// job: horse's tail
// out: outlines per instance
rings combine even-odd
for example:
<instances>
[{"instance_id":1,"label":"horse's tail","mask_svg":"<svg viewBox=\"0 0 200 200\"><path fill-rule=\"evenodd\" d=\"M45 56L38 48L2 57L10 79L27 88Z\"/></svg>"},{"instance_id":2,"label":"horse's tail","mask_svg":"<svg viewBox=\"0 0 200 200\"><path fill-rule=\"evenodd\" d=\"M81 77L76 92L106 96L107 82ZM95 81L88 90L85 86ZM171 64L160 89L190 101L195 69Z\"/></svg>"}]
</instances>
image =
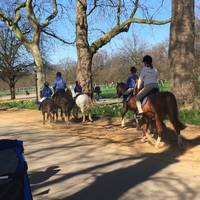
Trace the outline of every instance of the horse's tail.
<instances>
[{"instance_id":1,"label":"horse's tail","mask_svg":"<svg viewBox=\"0 0 200 200\"><path fill-rule=\"evenodd\" d=\"M174 95L170 92L166 92L165 95L166 93L166 103L168 110L169 118L175 128L175 129L182 130L186 128L186 124L185 126L182 122L179 121L178 116L178 108L176 99Z\"/></svg>"}]
</instances>

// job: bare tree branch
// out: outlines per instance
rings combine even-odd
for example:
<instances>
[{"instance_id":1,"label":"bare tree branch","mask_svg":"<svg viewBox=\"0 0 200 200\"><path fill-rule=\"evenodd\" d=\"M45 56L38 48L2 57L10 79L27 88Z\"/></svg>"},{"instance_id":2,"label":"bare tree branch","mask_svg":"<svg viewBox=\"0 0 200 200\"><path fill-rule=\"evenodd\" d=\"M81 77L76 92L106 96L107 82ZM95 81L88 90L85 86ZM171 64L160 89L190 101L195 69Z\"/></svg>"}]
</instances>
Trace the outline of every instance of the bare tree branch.
<instances>
[{"instance_id":1,"label":"bare tree branch","mask_svg":"<svg viewBox=\"0 0 200 200\"><path fill-rule=\"evenodd\" d=\"M90 49L90 50L92 54L96 53L97 50L106 44L117 35L122 32L127 32L129 28L128 26L133 23L148 24L158 25L162 25L165 24L170 23L171 19L165 20L152 20L144 19L134 18L130 18L128 19L119 25L118 25L113 28L108 32L102 36L102 37L91 44Z\"/></svg>"},{"instance_id":2,"label":"bare tree branch","mask_svg":"<svg viewBox=\"0 0 200 200\"><path fill-rule=\"evenodd\" d=\"M0 12L0 20L2 20L9 28L11 30L14 32L15 32L16 35L22 42L23 40L26 45L28 42L28 40L26 39L16 23L14 23L12 19L10 17L6 16L6 14L1 11Z\"/></svg>"},{"instance_id":3,"label":"bare tree branch","mask_svg":"<svg viewBox=\"0 0 200 200\"><path fill-rule=\"evenodd\" d=\"M53 2L52 1L53 6L53 10L52 14L47 17L45 21L41 26L43 27L41 28L44 28L48 26L51 20L53 20L56 16L58 12L57 7L57 0L52 0Z\"/></svg>"},{"instance_id":4,"label":"bare tree branch","mask_svg":"<svg viewBox=\"0 0 200 200\"><path fill-rule=\"evenodd\" d=\"M139 0L135 0L133 9L131 13L129 18L133 18L138 8L139 2Z\"/></svg>"},{"instance_id":5,"label":"bare tree branch","mask_svg":"<svg viewBox=\"0 0 200 200\"><path fill-rule=\"evenodd\" d=\"M121 24L120 23L121 11L121 0L118 0L117 11L117 25Z\"/></svg>"},{"instance_id":6,"label":"bare tree branch","mask_svg":"<svg viewBox=\"0 0 200 200\"><path fill-rule=\"evenodd\" d=\"M97 1L99 0L94 0L93 6L89 12L88 12L87 16L88 16L95 10L97 6Z\"/></svg>"},{"instance_id":7,"label":"bare tree branch","mask_svg":"<svg viewBox=\"0 0 200 200\"><path fill-rule=\"evenodd\" d=\"M36 18L34 11L33 12L32 0L26 0L26 6L27 16L30 23L32 27L33 27L35 31L39 29L40 27L40 25L37 19Z\"/></svg>"},{"instance_id":8,"label":"bare tree branch","mask_svg":"<svg viewBox=\"0 0 200 200\"><path fill-rule=\"evenodd\" d=\"M14 24L18 24L18 22L19 22L21 18L20 9L25 7L26 5L26 3L21 3L23 4L19 4L16 6L15 13L15 17Z\"/></svg>"},{"instance_id":9,"label":"bare tree branch","mask_svg":"<svg viewBox=\"0 0 200 200\"><path fill-rule=\"evenodd\" d=\"M44 32L45 34L50 36L66 44L71 44L71 45L75 44L75 39L73 42L69 42L58 36L54 33L51 33L45 30L42 30L43 34Z\"/></svg>"},{"instance_id":10,"label":"bare tree branch","mask_svg":"<svg viewBox=\"0 0 200 200\"><path fill-rule=\"evenodd\" d=\"M162 0L160 5L152 15L151 18L152 20L153 18L158 11L160 10L164 3L164 0Z\"/></svg>"}]
</instances>

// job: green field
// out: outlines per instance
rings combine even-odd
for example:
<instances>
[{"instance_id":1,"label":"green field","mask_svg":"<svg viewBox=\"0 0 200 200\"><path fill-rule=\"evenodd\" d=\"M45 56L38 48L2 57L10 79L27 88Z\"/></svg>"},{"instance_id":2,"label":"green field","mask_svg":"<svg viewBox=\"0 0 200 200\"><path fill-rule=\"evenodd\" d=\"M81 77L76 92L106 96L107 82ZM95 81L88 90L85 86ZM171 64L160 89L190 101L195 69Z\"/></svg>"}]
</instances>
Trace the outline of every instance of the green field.
<instances>
[{"instance_id":1,"label":"green field","mask_svg":"<svg viewBox=\"0 0 200 200\"><path fill-rule=\"evenodd\" d=\"M116 85L110 86L100 85L101 91L102 92L101 95L102 98L112 98L116 97ZM31 94L35 93L35 87L25 87L21 88L16 88L16 95L19 95L26 94L26 90L27 91ZM169 83L167 81L162 85L160 85L161 92L162 91L168 91L169 89ZM10 90L1 90L0 92L0 96L6 96L10 95Z\"/></svg>"},{"instance_id":2,"label":"green field","mask_svg":"<svg viewBox=\"0 0 200 200\"><path fill-rule=\"evenodd\" d=\"M101 92L100 96L103 98L115 98L116 96L116 87L115 85L111 86L106 86L102 85L100 86L102 94ZM162 84L159 84L160 90L163 91L169 91L169 83L170 82L166 81Z\"/></svg>"},{"instance_id":3,"label":"green field","mask_svg":"<svg viewBox=\"0 0 200 200\"><path fill-rule=\"evenodd\" d=\"M26 91L30 93L30 94L35 93L35 87L24 87L22 88L16 88L15 92L16 90L16 95L21 95L26 94ZM10 94L10 90L1 90L0 92L0 96L9 96Z\"/></svg>"},{"instance_id":4,"label":"green field","mask_svg":"<svg viewBox=\"0 0 200 200\"><path fill-rule=\"evenodd\" d=\"M121 117L122 109L122 103L118 103L116 104L97 104L93 106L92 110L92 114L98 116L120 117ZM12 108L27 109L38 109L38 106L34 101L30 100L23 100L17 101L18 100L14 101L0 102L0 109ZM182 122L189 124L200 125L200 111L190 110L181 110L179 113L180 118ZM133 117L133 112L131 112L129 111L126 115L127 118L129 118Z\"/></svg>"}]
</instances>

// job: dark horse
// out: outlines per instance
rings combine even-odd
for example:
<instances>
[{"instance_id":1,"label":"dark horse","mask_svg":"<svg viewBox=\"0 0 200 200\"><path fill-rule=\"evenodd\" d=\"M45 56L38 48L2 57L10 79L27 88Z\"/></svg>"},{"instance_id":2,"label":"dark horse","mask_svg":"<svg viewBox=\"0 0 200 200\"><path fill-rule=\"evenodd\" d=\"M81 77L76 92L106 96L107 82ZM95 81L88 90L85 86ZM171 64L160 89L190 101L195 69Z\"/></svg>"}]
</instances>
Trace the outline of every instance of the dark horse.
<instances>
[{"instance_id":1,"label":"dark horse","mask_svg":"<svg viewBox=\"0 0 200 200\"><path fill-rule=\"evenodd\" d=\"M47 119L50 119L50 122L54 121L55 117L56 114L56 122L58 118L58 113L57 108L53 100L54 99L48 98L46 98L46 99L42 101L40 105L39 110L41 110L43 117L43 124L45 124L45 113L47 113Z\"/></svg>"},{"instance_id":2,"label":"dark horse","mask_svg":"<svg viewBox=\"0 0 200 200\"><path fill-rule=\"evenodd\" d=\"M54 95L53 94L53 99L56 106L61 109L61 117L63 121L65 121L69 122L70 118L71 112L75 104L75 103L70 91L69 90L65 91L64 90L62 91L56 91ZM63 113L65 114L63 117Z\"/></svg>"},{"instance_id":3,"label":"dark horse","mask_svg":"<svg viewBox=\"0 0 200 200\"><path fill-rule=\"evenodd\" d=\"M144 117L142 121L144 123L143 128L144 135L145 137L149 127L149 126L152 120L155 120L156 131L158 135L158 137L155 146L158 147L161 141L161 139L163 132L164 125L163 121L167 115L174 128L178 136L178 144L181 145L182 143L182 139L180 135L180 131L187 127L179 121L178 116L178 111L177 102L175 96L170 92L159 92L154 94L149 95L147 100L145 104L142 106L144 114ZM132 96L127 102L126 107L136 113L137 111L136 100L135 96ZM116 86L118 98L119 97L121 97L127 88L127 85L124 83L117 83L117 88ZM137 95L137 91L135 90L135 91ZM137 88L137 84L135 87Z\"/></svg>"}]
</instances>

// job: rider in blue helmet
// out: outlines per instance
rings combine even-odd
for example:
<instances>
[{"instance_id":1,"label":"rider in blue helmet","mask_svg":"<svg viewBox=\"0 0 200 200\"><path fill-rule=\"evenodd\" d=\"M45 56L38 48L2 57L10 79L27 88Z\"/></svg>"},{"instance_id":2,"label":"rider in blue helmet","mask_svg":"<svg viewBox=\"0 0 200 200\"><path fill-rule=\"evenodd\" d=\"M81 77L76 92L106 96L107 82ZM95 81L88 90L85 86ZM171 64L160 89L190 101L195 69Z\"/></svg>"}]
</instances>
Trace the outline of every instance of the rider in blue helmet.
<instances>
[{"instance_id":1,"label":"rider in blue helmet","mask_svg":"<svg viewBox=\"0 0 200 200\"><path fill-rule=\"evenodd\" d=\"M128 77L127 82L128 89L124 92L123 96L124 100L128 100L128 97L133 95L134 88L137 80L138 78L137 74L135 73L137 73L137 69L133 66L130 68L130 72L131 72Z\"/></svg>"}]
</instances>

